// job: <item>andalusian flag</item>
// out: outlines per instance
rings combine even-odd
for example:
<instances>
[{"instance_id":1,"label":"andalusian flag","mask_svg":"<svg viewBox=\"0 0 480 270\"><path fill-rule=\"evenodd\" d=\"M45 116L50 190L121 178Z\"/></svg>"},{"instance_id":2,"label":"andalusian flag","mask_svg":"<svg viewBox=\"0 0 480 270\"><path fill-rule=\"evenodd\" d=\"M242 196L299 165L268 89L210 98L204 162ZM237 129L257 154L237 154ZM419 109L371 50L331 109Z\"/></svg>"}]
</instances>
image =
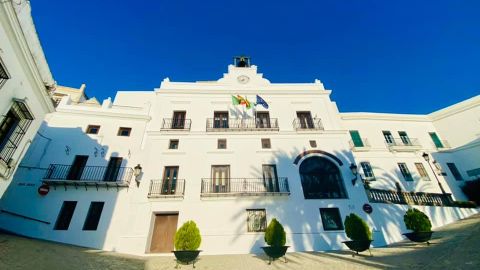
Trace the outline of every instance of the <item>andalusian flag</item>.
<instances>
[{"instance_id":1,"label":"andalusian flag","mask_svg":"<svg viewBox=\"0 0 480 270\"><path fill-rule=\"evenodd\" d=\"M249 109L251 108L251 104L245 96L245 98L239 95L235 96L237 97L233 96L232 97L232 104L235 105L245 105L247 109Z\"/></svg>"},{"instance_id":2,"label":"andalusian flag","mask_svg":"<svg viewBox=\"0 0 480 270\"><path fill-rule=\"evenodd\" d=\"M232 104L235 105L239 105L240 104L240 100L236 97L232 95L231 98L232 96Z\"/></svg>"}]
</instances>

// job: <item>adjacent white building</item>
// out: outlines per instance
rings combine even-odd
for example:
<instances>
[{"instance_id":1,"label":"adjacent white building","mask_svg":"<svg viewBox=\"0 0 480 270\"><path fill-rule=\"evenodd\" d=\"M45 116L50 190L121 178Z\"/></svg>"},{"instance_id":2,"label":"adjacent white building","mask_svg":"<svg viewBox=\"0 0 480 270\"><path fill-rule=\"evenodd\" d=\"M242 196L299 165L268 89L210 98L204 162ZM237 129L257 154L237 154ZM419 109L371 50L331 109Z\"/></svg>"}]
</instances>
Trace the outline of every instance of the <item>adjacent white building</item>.
<instances>
[{"instance_id":1,"label":"adjacent white building","mask_svg":"<svg viewBox=\"0 0 480 270\"><path fill-rule=\"evenodd\" d=\"M427 213L437 227L471 215L478 210L450 206L452 200L466 200L458 186L477 175L479 170L480 95L428 115L412 115L369 113L340 113L328 91L318 79L311 83L270 83L249 60L239 56L218 81L172 82L167 78L153 91L119 91L114 100L106 99L101 104L73 101L68 95L59 102L56 112L49 114L21 164L10 187L0 202L1 209L9 212L0 214L0 228L32 237L107 250L140 255L168 253L173 249L173 233L184 221L195 220L202 234L201 249L207 254L256 253L265 244L263 238L265 226L274 217L285 226L290 251L343 249L341 241L346 240L342 223L347 214L354 212L366 219L374 230L374 245L379 246L399 241L406 230L403 224L403 213L410 207L416 207ZM252 104L245 104L245 96Z\"/></svg>"},{"instance_id":2,"label":"adjacent white building","mask_svg":"<svg viewBox=\"0 0 480 270\"><path fill-rule=\"evenodd\" d=\"M40 44L30 13L30 5L28 1L1 1L0 6L0 198L8 187L19 162L22 158L41 124L46 114L54 111L53 105L48 92L54 88L54 82Z\"/></svg>"}]
</instances>

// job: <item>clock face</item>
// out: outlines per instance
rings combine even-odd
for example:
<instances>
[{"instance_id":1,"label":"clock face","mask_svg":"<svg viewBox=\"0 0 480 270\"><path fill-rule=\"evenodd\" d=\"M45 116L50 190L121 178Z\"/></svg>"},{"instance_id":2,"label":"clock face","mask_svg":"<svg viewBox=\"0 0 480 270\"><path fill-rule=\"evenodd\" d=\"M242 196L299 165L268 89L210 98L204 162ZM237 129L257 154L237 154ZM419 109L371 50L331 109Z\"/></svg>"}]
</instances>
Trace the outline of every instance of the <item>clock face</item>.
<instances>
[{"instance_id":1,"label":"clock face","mask_svg":"<svg viewBox=\"0 0 480 270\"><path fill-rule=\"evenodd\" d=\"M242 76L237 77L238 82L244 84L248 83L249 79L249 77L244 75L240 75Z\"/></svg>"}]
</instances>

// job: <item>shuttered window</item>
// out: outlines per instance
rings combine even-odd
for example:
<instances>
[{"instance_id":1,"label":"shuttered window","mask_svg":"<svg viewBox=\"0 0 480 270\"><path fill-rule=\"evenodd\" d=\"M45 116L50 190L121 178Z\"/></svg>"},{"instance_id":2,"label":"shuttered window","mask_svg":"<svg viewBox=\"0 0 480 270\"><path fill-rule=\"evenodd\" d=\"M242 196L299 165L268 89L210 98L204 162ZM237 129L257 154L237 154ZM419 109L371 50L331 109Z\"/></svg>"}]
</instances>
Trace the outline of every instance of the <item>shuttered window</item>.
<instances>
[{"instance_id":1,"label":"shuttered window","mask_svg":"<svg viewBox=\"0 0 480 270\"><path fill-rule=\"evenodd\" d=\"M350 133L350 135L352 139L353 143L355 147L364 147L364 144L360 136L359 132L355 130L351 130Z\"/></svg>"}]
</instances>

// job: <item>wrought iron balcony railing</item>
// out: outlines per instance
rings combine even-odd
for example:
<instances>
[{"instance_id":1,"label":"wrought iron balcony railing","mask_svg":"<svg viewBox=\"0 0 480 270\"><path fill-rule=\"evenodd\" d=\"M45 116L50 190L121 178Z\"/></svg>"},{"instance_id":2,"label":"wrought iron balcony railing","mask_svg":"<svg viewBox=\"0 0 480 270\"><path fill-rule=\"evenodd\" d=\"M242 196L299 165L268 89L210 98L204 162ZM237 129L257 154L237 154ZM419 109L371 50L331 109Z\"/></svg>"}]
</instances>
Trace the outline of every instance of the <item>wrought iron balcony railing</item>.
<instances>
[{"instance_id":1,"label":"wrought iron balcony railing","mask_svg":"<svg viewBox=\"0 0 480 270\"><path fill-rule=\"evenodd\" d=\"M164 180L160 179L151 180L148 196L150 198L164 198L183 197L185 189L185 180L183 179Z\"/></svg>"},{"instance_id":2,"label":"wrought iron balcony railing","mask_svg":"<svg viewBox=\"0 0 480 270\"><path fill-rule=\"evenodd\" d=\"M356 143L352 140L349 141L350 147L353 151L366 151L370 149L370 144L367 138L361 138L361 144L358 142Z\"/></svg>"},{"instance_id":3,"label":"wrought iron balcony railing","mask_svg":"<svg viewBox=\"0 0 480 270\"><path fill-rule=\"evenodd\" d=\"M221 131L225 132L232 131L279 131L278 120L275 118L266 118L236 119L238 118L222 119L208 118L206 124L206 131Z\"/></svg>"},{"instance_id":4,"label":"wrought iron balcony railing","mask_svg":"<svg viewBox=\"0 0 480 270\"><path fill-rule=\"evenodd\" d=\"M124 186L128 186L133 175L133 169L129 167L119 167L97 166L77 166L57 164L51 164L47 170L43 178L43 182L51 184L74 185L93 185L118 186L116 187Z\"/></svg>"},{"instance_id":5,"label":"wrought iron balcony railing","mask_svg":"<svg viewBox=\"0 0 480 270\"><path fill-rule=\"evenodd\" d=\"M433 193L413 192L409 192L375 189L366 189L367 195L370 202L375 203L386 203L399 204L418 205L441 206L452 206L453 200L450 194Z\"/></svg>"},{"instance_id":6,"label":"wrought iron balcony railing","mask_svg":"<svg viewBox=\"0 0 480 270\"><path fill-rule=\"evenodd\" d=\"M162 123L161 130L186 130L186 131L190 130L191 126L191 119L186 119L164 118Z\"/></svg>"},{"instance_id":7,"label":"wrought iron balcony railing","mask_svg":"<svg viewBox=\"0 0 480 270\"><path fill-rule=\"evenodd\" d=\"M413 151L421 149L422 147L418 139L416 138L390 138L385 141L388 147L391 151Z\"/></svg>"},{"instance_id":8,"label":"wrought iron balcony railing","mask_svg":"<svg viewBox=\"0 0 480 270\"><path fill-rule=\"evenodd\" d=\"M201 194L202 197L211 196L240 196L279 195L289 195L290 191L287 177L279 177L277 178L221 178L223 179L205 178L202 179Z\"/></svg>"},{"instance_id":9,"label":"wrought iron balcony railing","mask_svg":"<svg viewBox=\"0 0 480 270\"><path fill-rule=\"evenodd\" d=\"M293 126L295 130L299 131L300 130L324 130L324 128L322 122L320 118L295 118L293 122Z\"/></svg>"}]
</instances>

